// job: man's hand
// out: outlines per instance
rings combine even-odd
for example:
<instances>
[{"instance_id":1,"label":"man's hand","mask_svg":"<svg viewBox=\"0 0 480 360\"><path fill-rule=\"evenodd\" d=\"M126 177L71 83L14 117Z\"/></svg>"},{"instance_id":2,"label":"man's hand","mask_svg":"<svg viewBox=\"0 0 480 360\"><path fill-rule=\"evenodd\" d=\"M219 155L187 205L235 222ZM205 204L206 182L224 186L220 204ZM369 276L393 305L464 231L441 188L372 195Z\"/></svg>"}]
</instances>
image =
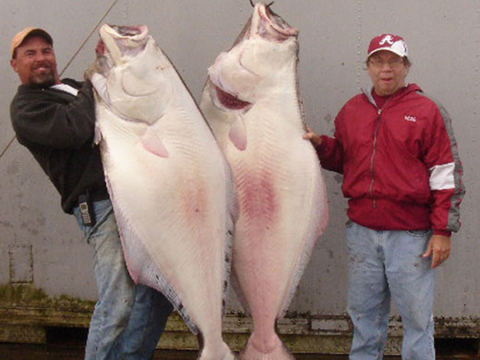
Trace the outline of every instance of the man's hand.
<instances>
[{"instance_id":1,"label":"man's hand","mask_svg":"<svg viewBox=\"0 0 480 360\"><path fill-rule=\"evenodd\" d=\"M96 62L94 62L85 70L84 75L84 79L86 80L90 80L94 74L99 72L97 67Z\"/></svg>"},{"instance_id":2,"label":"man's hand","mask_svg":"<svg viewBox=\"0 0 480 360\"><path fill-rule=\"evenodd\" d=\"M321 137L317 134L309 127L307 125L307 132L303 134L303 139L310 140L314 147L317 147L321 145Z\"/></svg>"},{"instance_id":3,"label":"man's hand","mask_svg":"<svg viewBox=\"0 0 480 360\"><path fill-rule=\"evenodd\" d=\"M422 255L424 258L432 256L432 262L431 267L432 269L437 267L440 265L449 257L450 253L451 244L450 243L450 237L441 235L433 235L430 240L426 252Z\"/></svg>"}]
</instances>

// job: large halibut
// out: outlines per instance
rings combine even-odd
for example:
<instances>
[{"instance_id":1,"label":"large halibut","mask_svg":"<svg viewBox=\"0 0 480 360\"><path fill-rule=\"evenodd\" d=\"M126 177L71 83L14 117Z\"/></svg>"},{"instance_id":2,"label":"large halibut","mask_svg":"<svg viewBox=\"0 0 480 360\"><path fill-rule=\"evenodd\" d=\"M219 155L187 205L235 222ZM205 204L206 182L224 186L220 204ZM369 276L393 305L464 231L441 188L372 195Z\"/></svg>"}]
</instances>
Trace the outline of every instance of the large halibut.
<instances>
[{"instance_id":1,"label":"large halibut","mask_svg":"<svg viewBox=\"0 0 480 360\"><path fill-rule=\"evenodd\" d=\"M297 66L298 58L297 30L291 27L263 3L256 3L253 14L232 48L227 52L221 53L209 70L209 77L203 92L200 107L212 129L233 171L240 216L235 226L233 250L233 274L238 286L237 292L254 322L254 331L239 356L243 359L268 359L277 360L294 358L284 346L275 331L276 319L284 315L290 303L310 255L315 242L326 226L328 215L326 193L318 158L310 142L302 138L305 128L298 96Z\"/></svg>"},{"instance_id":2,"label":"large halibut","mask_svg":"<svg viewBox=\"0 0 480 360\"><path fill-rule=\"evenodd\" d=\"M223 340L221 332L224 297L229 276L231 247L229 243L233 229L234 195L230 169L211 131L173 66L149 34L146 26L122 27L104 25L99 29L101 40L97 48L96 71L105 77L104 87L97 88L100 95L96 105L97 123L106 178L120 232L128 269L135 282L148 285L164 293L182 316L192 332L201 334L203 346L199 359L221 360L235 358Z\"/></svg>"}]
</instances>

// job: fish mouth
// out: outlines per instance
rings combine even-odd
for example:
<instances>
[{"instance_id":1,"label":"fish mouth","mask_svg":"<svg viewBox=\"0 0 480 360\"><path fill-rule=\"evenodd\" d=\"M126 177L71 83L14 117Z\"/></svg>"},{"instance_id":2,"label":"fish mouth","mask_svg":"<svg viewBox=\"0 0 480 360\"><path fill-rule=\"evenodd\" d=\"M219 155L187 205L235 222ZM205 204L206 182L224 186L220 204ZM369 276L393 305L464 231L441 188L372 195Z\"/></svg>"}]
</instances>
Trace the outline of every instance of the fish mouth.
<instances>
[{"instance_id":1,"label":"fish mouth","mask_svg":"<svg viewBox=\"0 0 480 360\"><path fill-rule=\"evenodd\" d=\"M130 26L124 26L104 24L100 29L100 35L103 40L106 36L111 37L118 41L122 41L125 42L125 45L133 46L143 43L146 39L148 35L148 29L146 25Z\"/></svg>"},{"instance_id":2,"label":"fish mouth","mask_svg":"<svg viewBox=\"0 0 480 360\"><path fill-rule=\"evenodd\" d=\"M114 36L132 39L137 41L145 38L145 37L148 32L147 26L143 25L135 26L126 26L110 25L110 28L115 31Z\"/></svg>"},{"instance_id":3,"label":"fish mouth","mask_svg":"<svg viewBox=\"0 0 480 360\"><path fill-rule=\"evenodd\" d=\"M257 3L255 6L255 12L258 18L257 22L257 31L260 36L270 39L274 39L278 41L284 41L292 37L298 36L299 31L291 26L282 18L271 10L270 5L266 5L263 3Z\"/></svg>"},{"instance_id":4,"label":"fish mouth","mask_svg":"<svg viewBox=\"0 0 480 360\"><path fill-rule=\"evenodd\" d=\"M268 40L274 41L283 42L292 37L298 37L299 30L292 27L282 18L271 10L270 5L266 5L263 3L256 3L253 13L234 42L232 47L236 46L239 43L254 36L259 36Z\"/></svg>"},{"instance_id":5,"label":"fish mouth","mask_svg":"<svg viewBox=\"0 0 480 360\"><path fill-rule=\"evenodd\" d=\"M149 38L147 26L143 25L133 26L122 26L105 24L99 29L100 39L97 45L96 50L97 56L106 56L110 55L114 62L118 64L123 57L134 57L144 50Z\"/></svg>"}]
</instances>

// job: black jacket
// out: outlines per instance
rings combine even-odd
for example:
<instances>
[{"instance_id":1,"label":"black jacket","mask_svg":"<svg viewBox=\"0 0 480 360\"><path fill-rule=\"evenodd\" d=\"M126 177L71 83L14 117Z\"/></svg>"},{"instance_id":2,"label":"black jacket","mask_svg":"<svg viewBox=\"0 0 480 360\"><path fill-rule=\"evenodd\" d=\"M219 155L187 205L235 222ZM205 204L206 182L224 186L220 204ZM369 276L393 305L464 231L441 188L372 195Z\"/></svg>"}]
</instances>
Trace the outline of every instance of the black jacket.
<instances>
[{"instance_id":1,"label":"black jacket","mask_svg":"<svg viewBox=\"0 0 480 360\"><path fill-rule=\"evenodd\" d=\"M87 81L83 83L77 82L71 79L65 79L61 81L79 90L77 97L63 91L50 88L38 88L25 85L21 85L12 101L10 109L12 124L19 142L28 148L61 195L61 203L63 211L70 214L78 203L78 196L89 190L93 201L108 198L99 148L93 144L95 121L95 111L94 100L91 83Z\"/></svg>"}]
</instances>

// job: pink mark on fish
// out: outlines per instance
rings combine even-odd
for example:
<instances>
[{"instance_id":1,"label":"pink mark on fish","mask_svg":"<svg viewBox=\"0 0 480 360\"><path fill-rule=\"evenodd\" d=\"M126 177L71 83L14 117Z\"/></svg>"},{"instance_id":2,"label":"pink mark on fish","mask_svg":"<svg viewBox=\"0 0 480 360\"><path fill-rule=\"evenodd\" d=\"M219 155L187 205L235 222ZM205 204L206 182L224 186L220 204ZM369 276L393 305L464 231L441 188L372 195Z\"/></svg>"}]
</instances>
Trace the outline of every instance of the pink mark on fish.
<instances>
[{"instance_id":1,"label":"pink mark on fish","mask_svg":"<svg viewBox=\"0 0 480 360\"><path fill-rule=\"evenodd\" d=\"M269 231L272 225L276 222L280 204L277 195L277 191L274 186L274 181L266 170L256 174L250 174L248 173L244 176L239 178L236 183L239 193L240 213L244 215L244 222L250 225L245 228L247 234L254 235L255 238L261 239L263 234Z\"/></svg>"}]
</instances>

